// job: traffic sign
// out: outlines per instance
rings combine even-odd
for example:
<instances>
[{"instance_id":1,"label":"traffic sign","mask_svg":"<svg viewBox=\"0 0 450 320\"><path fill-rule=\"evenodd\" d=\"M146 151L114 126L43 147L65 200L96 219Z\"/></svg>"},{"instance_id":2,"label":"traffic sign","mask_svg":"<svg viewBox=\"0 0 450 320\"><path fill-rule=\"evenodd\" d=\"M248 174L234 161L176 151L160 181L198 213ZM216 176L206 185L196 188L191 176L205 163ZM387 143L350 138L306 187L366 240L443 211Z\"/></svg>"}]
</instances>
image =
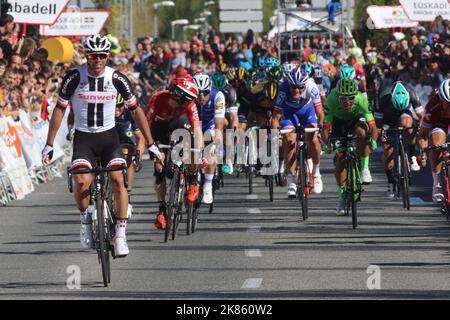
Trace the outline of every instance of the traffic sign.
<instances>
[{"instance_id":1,"label":"traffic sign","mask_svg":"<svg viewBox=\"0 0 450 320\"><path fill-rule=\"evenodd\" d=\"M61 14L70 1L71 0L8 0L11 5L8 14L13 15L15 23L46 25L53 25Z\"/></svg>"},{"instance_id":2,"label":"traffic sign","mask_svg":"<svg viewBox=\"0 0 450 320\"><path fill-rule=\"evenodd\" d=\"M109 12L100 10L82 10L78 12L63 12L57 22L51 26L41 26L41 34L45 36L88 36L98 34L103 28L109 17Z\"/></svg>"},{"instance_id":3,"label":"traffic sign","mask_svg":"<svg viewBox=\"0 0 450 320\"><path fill-rule=\"evenodd\" d=\"M376 29L399 27L411 28L417 26L419 22L411 21L405 13L401 6L369 6L366 10L374 24Z\"/></svg>"},{"instance_id":4,"label":"traffic sign","mask_svg":"<svg viewBox=\"0 0 450 320\"><path fill-rule=\"evenodd\" d=\"M444 20L446 19L450 19L450 5L449 0L400 0L401 5L410 19L410 20L415 21L433 21L438 15L442 16Z\"/></svg>"}]
</instances>

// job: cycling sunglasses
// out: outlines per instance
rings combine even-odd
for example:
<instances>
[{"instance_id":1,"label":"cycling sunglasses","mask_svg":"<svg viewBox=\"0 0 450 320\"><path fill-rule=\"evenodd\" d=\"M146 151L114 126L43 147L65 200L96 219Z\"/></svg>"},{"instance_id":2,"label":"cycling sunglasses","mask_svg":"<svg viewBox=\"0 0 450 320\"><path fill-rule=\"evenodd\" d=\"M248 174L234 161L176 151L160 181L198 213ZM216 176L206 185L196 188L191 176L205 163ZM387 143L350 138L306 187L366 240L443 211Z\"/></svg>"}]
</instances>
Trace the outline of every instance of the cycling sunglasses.
<instances>
[{"instance_id":1,"label":"cycling sunglasses","mask_svg":"<svg viewBox=\"0 0 450 320\"><path fill-rule=\"evenodd\" d=\"M303 89L305 89L305 85L296 86L291 84L290 83L290 87L293 89L305 90Z\"/></svg>"},{"instance_id":2,"label":"cycling sunglasses","mask_svg":"<svg viewBox=\"0 0 450 320\"><path fill-rule=\"evenodd\" d=\"M354 101L355 97L356 96L344 96L340 97L340 100L343 102L347 102Z\"/></svg>"},{"instance_id":3,"label":"cycling sunglasses","mask_svg":"<svg viewBox=\"0 0 450 320\"><path fill-rule=\"evenodd\" d=\"M200 92L199 90L199 95L204 96L206 96L210 94L211 92L211 90L201 90Z\"/></svg>"},{"instance_id":4,"label":"cycling sunglasses","mask_svg":"<svg viewBox=\"0 0 450 320\"><path fill-rule=\"evenodd\" d=\"M96 60L98 58L102 60L107 59L108 55L105 53L99 53L101 54L95 53L90 53L92 54L88 54L88 59L91 60Z\"/></svg>"}]
</instances>

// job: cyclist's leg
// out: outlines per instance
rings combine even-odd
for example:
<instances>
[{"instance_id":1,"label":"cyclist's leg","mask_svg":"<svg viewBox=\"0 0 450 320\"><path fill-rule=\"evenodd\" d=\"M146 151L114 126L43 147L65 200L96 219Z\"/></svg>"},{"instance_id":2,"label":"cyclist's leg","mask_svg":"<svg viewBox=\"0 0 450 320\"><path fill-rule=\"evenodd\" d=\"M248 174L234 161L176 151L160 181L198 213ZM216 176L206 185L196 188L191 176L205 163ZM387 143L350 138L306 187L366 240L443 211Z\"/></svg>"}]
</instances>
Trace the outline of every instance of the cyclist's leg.
<instances>
[{"instance_id":1,"label":"cyclist's leg","mask_svg":"<svg viewBox=\"0 0 450 320\"><path fill-rule=\"evenodd\" d=\"M437 202L443 201L444 197L443 195L441 181L440 176L442 168L443 154L442 150L431 150L430 157L430 162L432 171L433 181L433 200ZM432 146L443 144L446 142L446 131L442 128L434 128L431 132L430 137L430 141Z\"/></svg>"},{"instance_id":2,"label":"cyclist's leg","mask_svg":"<svg viewBox=\"0 0 450 320\"><path fill-rule=\"evenodd\" d=\"M412 128L414 124L414 120L411 112L407 109L400 117L400 126L407 128L411 128L406 131L407 139L407 144L405 150L408 155L410 164L411 166L411 170L419 172L420 168L417 162L416 152L415 148L416 140L416 130Z\"/></svg>"},{"instance_id":3,"label":"cyclist's leg","mask_svg":"<svg viewBox=\"0 0 450 320\"><path fill-rule=\"evenodd\" d=\"M387 194L388 198L392 198L395 196L394 191L396 183L393 170L395 165L394 156L395 149L393 143L395 141L393 135L386 135L387 136L381 138L382 148L383 149L382 158L388 182L388 190ZM383 118L383 125L387 125L392 128L399 124L399 118L393 116L389 114L385 114Z\"/></svg>"},{"instance_id":4,"label":"cyclist's leg","mask_svg":"<svg viewBox=\"0 0 450 320\"><path fill-rule=\"evenodd\" d=\"M210 205L213 201L213 187L212 182L213 184L214 175L216 167L216 159L215 155L210 154L206 156L208 164L205 169L205 178L203 184L203 195L202 202ZM214 139L215 135L215 127L212 123L204 132L205 147L208 147L212 143L216 140ZM206 150L210 150L209 148Z\"/></svg>"},{"instance_id":5,"label":"cyclist's leg","mask_svg":"<svg viewBox=\"0 0 450 320\"><path fill-rule=\"evenodd\" d=\"M287 174L287 190L288 196L292 197L296 195L296 181L295 177L296 171L296 155L297 133L289 133L284 136L283 141L283 157L285 166L285 170ZM296 121L289 112L283 111L283 115L281 119L280 124L281 130L295 130L296 126L295 127Z\"/></svg>"},{"instance_id":6,"label":"cyclist's leg","mask_svg":"<svg viewBox=\"0 0 450 320\"><path fill-rule=\"evenodd\" d=\"M360 162L361 172L363 183L368 184L372 182L371 172L369 166L369 159L371 151L368 141L369 127L367 123L363 117L357 117L358 120L354 126L354 131L358 138L357 144L358 148L358 155L360 158Z\"/></svg>"},{"instance_id":7,"label":"cyclist's leg","mask_svg":"<svg viewBox=\"0 0 450 320\"><path fill-rule=\"evenodd\" d=\"M335 177L337 185L338 199L338 204L336 212L337 215L345 215L345 187L347 171L346 169L345 154L341 152L337 152L334 159L335 163ZM339 118L334 118L333 121L332 130L330 140L337 137L346 137L349 131L352 130L352 123L338 119Z\"/></svg>"}]
</instances>

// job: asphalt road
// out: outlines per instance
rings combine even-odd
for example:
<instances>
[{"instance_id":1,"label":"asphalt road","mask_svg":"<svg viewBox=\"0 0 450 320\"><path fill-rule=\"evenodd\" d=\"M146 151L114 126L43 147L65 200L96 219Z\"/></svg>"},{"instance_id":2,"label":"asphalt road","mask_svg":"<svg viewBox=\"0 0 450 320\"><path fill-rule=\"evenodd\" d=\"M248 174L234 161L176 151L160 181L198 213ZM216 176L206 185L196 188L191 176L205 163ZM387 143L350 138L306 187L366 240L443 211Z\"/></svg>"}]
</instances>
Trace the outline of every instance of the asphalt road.
<instances>
[{"instance_id":1,"label":"asphalt road","mask_svg":"<svg viewBox=\"0 0 450 320\"><path fill-rule=\"evenodd\" d=\"M163 242L163 233L153 227L156 206L149 160L145 162L144 169L137 177L132 200L135 212L128 228L128 239L131 252L127 258L112 261L112 282L109 288L103 288L100 266L95 252L79 248L79 217L71 195L67 190L65 179L57 179L50 184L37 186L37 191L25 199L0 208L0 299L262 299L331 299L450 298L450 224L431 201L430 176L426 171L414 175L412 207L410 213L404 210L400 201L389 201L386 197L385 176L380 166L379 154L374 154L372 164L373 183L365 188L362 201L359 205L359 227L353 231L350 217L339 217L335 215L337 196L330 156L326 156L322 164L324 193L310 197L310 219L302 223L298 201L286 200L284 188L277 188L275 202L268 202L268 191L260 177L255 179L255 194L249 197L245 178L226 177L224 188L217 192L214 215L202 211L197 233L187 237L182 223L177 241ZM73 270L80 270L80 289L66 285Z\"/></svg>"}]
</instances>

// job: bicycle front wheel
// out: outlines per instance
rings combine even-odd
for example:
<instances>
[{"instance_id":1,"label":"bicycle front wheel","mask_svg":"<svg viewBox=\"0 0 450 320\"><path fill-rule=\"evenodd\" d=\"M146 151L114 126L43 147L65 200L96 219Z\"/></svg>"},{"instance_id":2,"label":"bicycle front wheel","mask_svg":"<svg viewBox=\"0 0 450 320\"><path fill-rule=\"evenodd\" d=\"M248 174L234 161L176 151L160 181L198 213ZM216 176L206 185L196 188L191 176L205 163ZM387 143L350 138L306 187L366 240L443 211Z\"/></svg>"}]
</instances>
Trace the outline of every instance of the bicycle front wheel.
<instances>
[{"instance_id":1,"label":"bicycle front wheel","mask_svg":"<svg viewBox=\"0 0 450 320\"><path fill-rule=\"evenodd\" d=\"M304 222L308 219L308 196L307 191L308 185L307 154L305 149L301 149L298 161L297 168L297 187L298 197L301 205L302 211L302 216Z\"/></svg>"},{"instance_id":2,"label":"bicycle front wheel","mask_svg":"<svg viewBox=\"0 0 450 320\"><path fill-rule=\"evenodd\" d=\"M167 205L166 222L165 234L164 238L164 242L168 242L169 237L171 232L173 220L175 218L175 214L178 204L178 198L179 182L180 178L179 176L180 172L178 167L175 167L171 184L169 197L169 201Z\"/></svg>"},{"instance_id":3,"label":"bicycle front wheel","mask_svg":"<svg viewBox=\"0 0 450 320\"><path fill-rule=\"evenodd\" d=\"M273 175L269 175L268 178L269 194L270 202L273 202L274 200L274 177Z\"/></svg>"},{"instance_id":4,"label":"bicycle front wheel","mask_svg":"<svg viewBox=\"0 0 450 320\"><path fill-rule=\"evenodd\" d=\"M403 150L400 150L400 183L402 190L403 206L405 209L410 210L410 205L409 186L409 179L408 166L409 166L406 154Z\"/></svg>"},{"instance_id":5,"label":"bicycle front wheel","mask_svg":"<svg viewBox=\"0 0 450 320\"><path fill-rule=\"evenodd\" d=\"M107 287L110 280L110 270L109 247L109 240L107 236L108 234L107 228L108 228L106 217L104 210L104 200L97 198L96 201L97 217L98 221L97 225L98 231L97 229L98 239L98 248L97 248L100 259L102 271L103 282L105 287Z\"/></svg>"},{"instance_id":6,"label":"bicycle front wheel","mask_svg":"<svg viewBox=\"0 0 450 320\"><path fill-rule=\"evenodd\" d=\"M356 163L352 162L348 167L347 174L347 188L346 193L347 197L347 210L351 210L352 216L352 226L355 230L358 224L357 215L357 199L359 196L357 192L358 188L357 184L359 183L358 181Z\"/></svg>"}]
</instances>

